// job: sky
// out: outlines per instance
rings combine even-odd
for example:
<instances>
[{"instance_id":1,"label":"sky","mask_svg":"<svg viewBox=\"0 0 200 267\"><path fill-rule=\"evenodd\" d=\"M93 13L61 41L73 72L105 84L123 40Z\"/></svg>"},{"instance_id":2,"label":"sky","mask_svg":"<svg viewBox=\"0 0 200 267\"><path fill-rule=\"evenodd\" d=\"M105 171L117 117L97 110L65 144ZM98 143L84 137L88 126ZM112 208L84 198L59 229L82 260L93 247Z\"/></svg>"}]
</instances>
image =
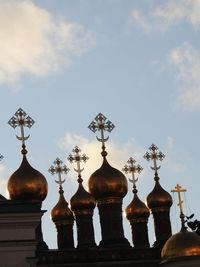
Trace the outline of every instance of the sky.
<instances>
[{"instance_id":1,"label":"sky","mask_svg":"<svg viewBox=\"0 0 200 267\"><path fill-rule=\"evenodd\" d=\"M20 134L20 128L13 129L6 123L20 107L36 121L31 129L25 128L25 134L31 136L26 142L28 153L27 157L31 165L45 175L49 186L48 195L43 204L43 209L47 210L43 217L43 228L44 238L50 248L56 248L56 229L50 218L50 212L58 200L58 187L53 176L47 171L58 156L72 170L64 177L66 181L64 185L65 196L68 202L77 189L77 176L67 158L77 144L89 158L82 174L86 189L88 177L101 166L101 145L96 139L96 135L87 128L90 123L100 111L116 125L106 144L109 164L121 171L129 157L133 157L144 169L140 175L137 185L139 198L144 201L154 186L153 173L150 168L151 163L144 160L143 156L151 144L155 143L166 156L159 171L161 185L169 192L178 183L188 190L183 196L183 208L186 215L195 214L195 218L200 219L197 197L199 193L200 133L199 119L200 101L200 0L167 0L163 1L145 0L94 0L62 0L22 1L0 0L0 117L1 147L0 152L4 157L0 164L0 193L7 197L6 186L10 175L19 167L21 160L21 143L15 136ZM180 225L178 217L177 196L173 194L174 203L171 212L173 232L179 231ZM96 243L101 240L98 212L95 208L94 222ZM124 216L125 236L131 241L131 229L128 222ZM131 184L129 184L129 192L124 199L123 211L132 199ZM154 235L152 217L149 221L150 243L154 243Z\"/></svg>"}]
</instances>

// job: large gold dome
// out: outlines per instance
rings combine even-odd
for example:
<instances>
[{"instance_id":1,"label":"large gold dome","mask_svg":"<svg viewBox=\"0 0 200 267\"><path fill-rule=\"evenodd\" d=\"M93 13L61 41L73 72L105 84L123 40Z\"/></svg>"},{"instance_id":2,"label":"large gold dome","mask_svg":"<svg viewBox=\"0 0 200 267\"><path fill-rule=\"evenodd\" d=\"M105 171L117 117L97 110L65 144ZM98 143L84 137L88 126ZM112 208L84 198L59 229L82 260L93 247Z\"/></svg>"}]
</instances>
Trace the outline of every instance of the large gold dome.
<instances>
[{"instance_id":1,"label":"large gold dome","mask_svg":"<svg viewBox=\"0 0 200 267\"><path fill-rule=\"evenodd\" d=\"M64 197L63 192L61 190L59 200L55 207L52 209L51 214L52 221L56 223L57 222L69 222L73 223L74 219L72 211L69 209L68 204Z\"/></svg>"},{"instance_id":2,"label":"large gold dome","mask_svg":"<svg viewBox=\"0 0 200 267\"><path fill-rule=\"evenodd\" d=\"M75 211L87 210L85 211L89 210L89 211L94 209L96 203L94 197L84 189L83 185L80 182L78 189L74 195L72 197L70 201L72 211L77 212Z\"/></svg>"},{"instance_id":3,"label":"large gold dome","mask_svg":"<svg viewBox=\"0 0 200 267\"><path fill-rule=\"evenodd\" d=\"M199 236L194 232L189 232L184 227L181 231L174 235L169 238L165 244L162 250L161 257L163 261L166 261L175 258L187 256L200 256L200 236Z\"/></svg>"},{"instance_id":4,"label":"large gold dome","mask_svg":"<svg viewBox=\"0 0 200 267\"><path fill-rule=\"evenodd\" d=\"M48 189L48 185L46 180L44 176L30 165L25 155L23 155L23 157L22 162L20 166L10 177L8 181L8 185L7 186L10 197L10 199L14 200L40 202L42 202L46 197Z\"/></svg>"},{"instance_id":5,"label":"large gold dome","mask_svg":"<svg viewBox=\"0 0 200 267\"><path fill-rule=\"evenodd\" d=\"M111 166L110 165L107 161L105 157L104 157L103 161L102 166L91 175L88 182L89 188L90 193L97 199L105 198L110 197L116 197L123 198L127 193L127 182L126 178L123 173L116 169Z\"/></svg>"},{"instance_id":6,"label":"large gold dome","mask_svg":"<svg viewBox=\"0 0 200 267\"><path fill-rule=\"evenodd\" d=\"M159 182L157 181L156 180L154 188L151 193L147 196L147 204L150 209L161 207L171 207L172 203L172 198L170 194L162 188Z\"/></svg>"},{"instance_id":7,"label":"large gold dome","mask_svg":"<svg viewBox=\"0 0 200 267\"><path fill-rule=\"evenodd\" d=\"M148 218L150 214L149 210L145 204L138 198L137 194L135 194L133 199L131 203L127 206L126 211L126 216L128 220L136 220L142 218Z\"/></svg>"}]
</instances>

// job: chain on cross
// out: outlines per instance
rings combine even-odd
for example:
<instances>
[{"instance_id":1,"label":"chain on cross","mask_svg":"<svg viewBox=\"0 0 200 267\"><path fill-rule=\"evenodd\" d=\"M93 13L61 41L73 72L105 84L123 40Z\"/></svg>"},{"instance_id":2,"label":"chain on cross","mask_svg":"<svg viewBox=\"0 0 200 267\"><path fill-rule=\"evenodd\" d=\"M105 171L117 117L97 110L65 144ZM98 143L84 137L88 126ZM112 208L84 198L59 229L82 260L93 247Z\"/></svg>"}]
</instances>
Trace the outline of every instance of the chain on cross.
<instances>
[{"instance_id":1,"label":"chain on cross","mask_svg":"<svg viewBox=\"0 0 200 267\"><path fill-rule=\"evenodd\" d=\"M162 161L165 157L165 155L160 151L158 151L158 148L153 144L149 147L150 153L148 152L145 153L144 157L147 161L152 160L153 162L153 167L150 168L155 171L156 174L158 169L159 170L161 166L158 166L157 163L158 160Z\"/></svg>"},{"instance_id":2,"label":"chain on cross","mask_svg":"<svg viewBox=\"0 0 200 267\"><path fill-rule=\"evenodd\" d=\"M62 180L61 174L67 174L69 172L69 168L65 165L62 165L63 162L58 158L55 158L57 159L53 162L54 166L52 165L49 169L48 171L53 175L56 174L58 175L58 180L55 180L56 183L59 184L60 189L62 189L62 184L66 181L64 180L66 179Z\"/></svg>"},{"instance_id":3,"label":"chain on cross","mask_svg":"<svg viewBox=\"0 0 200 267\"><path fill-rule=\"evenodd\" d=\"M138 180L138 176L136 179L136 173L140 174L143 169L138 163L136 166L136 160L134 160L131 156L128 161L127 162L127 163L122 170L127 174L130 173L132 174L132 178L130 179L129 177L129 180L133 185L134 192L138 192L136 190L136 183Z\"/></svg>"},{"instance_id":4,"label":"chain on cross","mask_svg":"<svg viewBox=\"0 0 200 267\"><path fill-rule=\"evenodd\" d=\"M31 117L27 115L25 111L23 109L19 108L14 115L8 122L9 125L15 129L16 127L20 127L21 132L21 136L16 136L18 140L22 141L22 146L25 146L25 142L30 136L31 135L25 136L24 131L24 127L26 127L31 128L32 126L35 122Z\"/></svg>"},{"instance_id":5,"label":"chain on cross","mask_svg":"<svg viewBox=\"0 0 200 267\"><path fill-rule=\"evenodd\" d=\"M178 202L177 206L178 205L180 209L180 216L182 223L183 226L184 224L184 218L183 207L182 203L183 205L183 200L181 198L181 192L186 192L187 190L182 188L178 183L175 187L175 189L172 189L171 192L179 194L178 195Z\"/></svg>"},{"instance_id":6,"label":"chain on cross","mask_svg":"<svg viewBox=\"0 0 200 267\"><path fill-rule=\"evenodd\" d=\"M102 150L105 151L105 142L108 141L109 137L109 136L105 138L104 133L106 131L111 132L114 128L115 127L113 123L109 120L101 113L100 113L95 117L94 121L92 121L88 127L91 131L95 133L96 131L100 131L100 136L102 137L96 137L98 141L100 141L102 144Z\"/></svg>"},{"instance_id":7,"label":"chain on cross","mask_svg":"<svg viewBox=\"0 0 200 267\"><path fill-rule=\"evenodd\" d=\"M86 154L82 154L81 156L80 152L81 154L81 150L78 146L74 146L76 147L72 150L73 154L70 154L68 157L68 159L70 162L71 163L75 162L77 164L77 168L74 168L74 169L78 174L78 182L82 182L81 176L81 172L85 169L83 167L82 169L80 163L82 162L86 163L86 162L89 158Z\"/></svg>"}]
</instances>

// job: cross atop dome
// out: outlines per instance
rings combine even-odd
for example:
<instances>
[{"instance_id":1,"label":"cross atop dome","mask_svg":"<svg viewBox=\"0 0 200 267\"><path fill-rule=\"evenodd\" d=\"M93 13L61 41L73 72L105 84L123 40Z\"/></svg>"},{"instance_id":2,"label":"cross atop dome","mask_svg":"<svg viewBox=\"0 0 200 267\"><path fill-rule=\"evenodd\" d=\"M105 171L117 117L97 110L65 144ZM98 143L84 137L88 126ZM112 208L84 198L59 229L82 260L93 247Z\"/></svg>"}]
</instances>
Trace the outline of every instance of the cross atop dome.
<instances>
[{"instance_id":1,"label":"cross atop dome","mask_svg":"<svg viewBox=\"0 0 200 267\"><path fill-rule=\"evenodd\" d=\"M157 172L160 168L162 166L158 166L157 163L158 160L162 161L165 157L165 155L160 151L158 151L158 147L154 144L152 144L149 148L150 152L147 151L143 157L148 161L152 160L153 162L153 166L154 164L153 168L151 165L151 169L155 171L155 175L157 178Z\"/></svg>"},{"instance_id":2,"label":"cross atop dome","mask_svg":"<svg viewBox=\"0 0 200 267\"><path fill-rule=\"evenodd\" d=\"M178 202L177 206L178 205L180 209L180 215L182 226L184 227L185 220L184 222L184 220L185 216L183 212L183 208L182 203L183 205L183 200L181 198L181 192L186 192L187 190L182 188L178 183L175 187L175 189L172 189L171 192L176 193L177 193L178 197Z\"/></svg>"},{"instance_id":3,"label":"cross atop dome","mask_svg":"<svg viewBox=\"0 0 200 267\"><path fill-rule=\"evenodd\" d=\"M53 164L49 169L48 171L53 175L56 174L58 175L58 180L55 180L56 183L59 184L59 188L61 192L62 190L62 184L66 181L64 180L66 179L62 180L61 174L66 174L68 173L70 169L65 165L62 165L63 162L58 158L56 158L56 160L52 163L56 166L54 168Z\"/></svg>"},{"instance_id":4,"label":"cross atop dome","mask_svg":"<svg viewBox=\"0 0 200 267\"><path fill-rule=\"evenodd\" d=\"M81 154L81 150L78 146L74 146L76 147L72 150L73 154L70 154L68 157L69 162L71 163L75 162L77 164L77 168L74 168L74 169L78 174L78 182L80 183L84 182L83 181L81 177L81 173L84 169L85 168L81 168L80 163L82 162L86 163L86 162L89 158L86 154L82 154L81 156L80 152Z\"/></svg>"},{"instance_id":5,"label":"cross atop dome","mask_svg":"<svg viewBox=\"0 0 200 267\"><path fill-rule=\"evenodd\" d=\"M25 111L21 108L19 108L14 115L8 122L9 125L15 129L16 127L20 127L21 135L22 136L16 136L18 140L22 141L22 154L26 154L27 153L26 149L25 142L30 136L31 135L25 136L24 130L24 126L25 127L31 128L35 122L31 117L27 115Z\"/></svg>"},{"instance_id":6,"label":"cross atop dome","mask_svg":"<svg viewBox=\"0 0 200 267\"><path fill-rule=\"evenodd\" d=\"M133 193L137 193L136 184L137 180L138 182L138 176L136 179L136 173L140 174L143 169L138 163L136 166L136 160L134 160L131 156L128 161L127 162L127 163L122 170L127 174L127 173L131 173L132 174L132 178L129 178L129 180L133 185Z\"/></svg>"},{"instance_id":7,"label":"cross atop dome","mask_svg":"<svg viewBox=\"0 0 200 267\"><path fill-rule=\"evenodd\" d=\"M96 137L98 141L100 141L102 144L102 155L104 158L107 154L107 152L105 150L105 142L108 141L109 137L109 136L105 138L104 133L106 131L110 132L114 129L115 125L109 120L101 113L100 113L95 117L94 121L92 121L88 127L91 131L95 133L96 131L100 131L101 138L97 137Z\"/></svg>"}]
</instances>

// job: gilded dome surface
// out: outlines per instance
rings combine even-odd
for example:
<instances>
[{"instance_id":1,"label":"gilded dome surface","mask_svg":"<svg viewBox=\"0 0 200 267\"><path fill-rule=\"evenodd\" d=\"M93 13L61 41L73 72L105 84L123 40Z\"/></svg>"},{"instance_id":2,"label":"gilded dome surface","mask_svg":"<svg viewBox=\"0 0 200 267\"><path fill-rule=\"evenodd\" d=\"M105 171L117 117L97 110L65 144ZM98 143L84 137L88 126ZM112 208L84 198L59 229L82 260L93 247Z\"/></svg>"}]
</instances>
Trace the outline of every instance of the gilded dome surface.
<instances>
[{"instance_id":1,"label":"gilded dome surface","mask_svg":"<svg viewBox=\"0 0 200 267\"><path fill-rule=\"evenodd\" d=\"M38 171L31 166L27 160L26 156L24 154L20 167L10 176L7 187L11 199L14 200L20 200L38 202L42 202L46 197L48 189L48 185L46 180L44 176Z\"/></svg>"},{"instance_id":2,"label":"gilded dome surface","mask_svg":"<svg viewBox=\"0 0 200 267\"><path fill-rule=\"evenodd\" d=\"M131 220L132 219L144 218L148 218L150 214L149 210L145 204L138 198L137 194L135 194L133 199L131 203L127 206L126 211L126 215L127 219Z\"/></svg>"},{"instance_id":3,"label":"gilded dome surface","mask_svg":"<svg viewBox=\"0 0 200 267\"><path fill-rule=\"evenodd\" d=\"M87 209L93 210L95 207L96 203L94 197L84 189L83 185L80 182L78 189L74 195L70 200L71 208L73 211L77 211Z\"/></svg>"},{"instance_id":4,"label":"gilded dome surface","mask_svg":"<svg viewBox=\"0 0 200 267\"><path fill-rule=\"evenodd\" d=\"M55 207L52 209L51 214L52 219L54 222L65 221L73 221L74 220L72 211L69 209L68 204L64 197L63 192L63 190L60 194L59 200Z\"/></svg>"},{"instance_id":5,"label":"gilded dome surface","mask_svg":"<svg viewBox=\"0 0 200 267\"><path fill-rule=\"evenodd\" d=\"M161 256L163 261L167 261L168 260L174 258L186 256L200 256L200 236L199 236L194 232L190 232L185 229L182 229L181 231L174 235L169 238L165 244L162 250Z\"/></svg>"},{"instance_id":6,"label":"gilded dome surface","mask_svg":"<svg viewBox=\"0 0 200 267\"><path fill-rule=\"evenodd\" d=\"M123 173L116 169L111 166L110 165L107 161L105 157L104 157L103 161L102 166L91 175L88 182L89 188L90 193L97 199L109 197L118 197L123 198L127 193L127 182L126 178Z\"/></svg>"},{"instance_id":7,"label":"gilded dome surface","mask_svg":"<svg viewBox=\"0 0 200 267\"><path fill-rule=\"evenodd\" d=\"M147 204L150 209L158 207L170 207L172 204L172 198L170 194L162 188L159 182L157 180L154 187L154 188L151 193L147 196Z\"/></svg>"}]
</instances>

